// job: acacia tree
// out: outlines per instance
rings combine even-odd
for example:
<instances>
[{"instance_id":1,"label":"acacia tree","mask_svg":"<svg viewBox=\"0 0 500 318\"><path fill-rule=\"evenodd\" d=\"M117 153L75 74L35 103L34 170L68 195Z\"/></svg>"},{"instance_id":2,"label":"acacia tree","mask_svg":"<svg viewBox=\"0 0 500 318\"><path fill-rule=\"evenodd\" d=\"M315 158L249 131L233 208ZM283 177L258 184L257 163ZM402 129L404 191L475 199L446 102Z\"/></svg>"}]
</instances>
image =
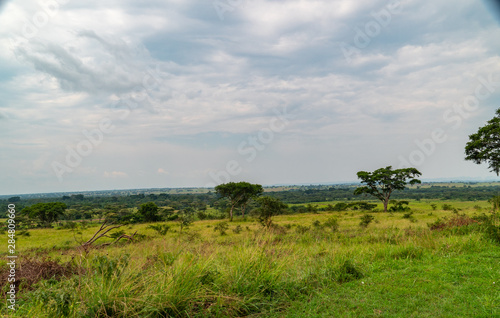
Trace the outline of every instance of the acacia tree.
<instances>
[{"instance_id":1,"label":"acacia tree","mask_svg":"<svg viewBox=\"0 0 500 318\"><path fill-rule=\"evenodd\" d=\"M412 184L421 183L421 181L415 178L422 174L415 168L408 168L392 170L392 166L386 166L388 167L378 169L373 172L359 171L357 174L358 177L365 186L359 187L353 193L357 195L365 193L374 196L383 202L384 206L384 212L387 212L387 207L392 193L396 190L404 190L407 183Z\"/></svg>"},{"instance_id":2,"label":"acacia tree","mask_svg":"<svg viewBox=\"0 0 500 318\"><path fill-rule=\"evenodd\" d=\"M496 110L496 116L487 122L485 126L479 128L478 132L469 136L469 143L468 141L465 148L466 160L472 161L477 164L488 163L490 170L498 175L500 174L500 108Z\"/></svg>"},{"instance_id":3,"label":"acacia tree","mask_svg":"<svg viewBox=\"0 0 500 318\"><path fill-rule=\"evenodd\" d=\"M57 202L51 202L47 203L38 203L33 205L29 207L24 208L20 213L27 215L31 218L38 218L43 226L50 226L50 224L57 221L59 216L64 215L65 210L67 209L67 205L65 203Z\"/></svg>"},{"instance_id":4,"label":"acacia tree","mask_svg":"<svg viewBox=\"0 0 500 318\"><path fill-rule=\"evenodd\" d=\"M229 198L231 206L229 211L230 221L234 220L233 219L233 211L235 207L241 207L243 217L246 206L251 198L254 198L258 196L263 193L263 189L261 185L257 184L253 184L246 182L239 182L237 183L231 182L219 185L215 187L215 192L222 197Z\"/></svg>"}]
</instances>

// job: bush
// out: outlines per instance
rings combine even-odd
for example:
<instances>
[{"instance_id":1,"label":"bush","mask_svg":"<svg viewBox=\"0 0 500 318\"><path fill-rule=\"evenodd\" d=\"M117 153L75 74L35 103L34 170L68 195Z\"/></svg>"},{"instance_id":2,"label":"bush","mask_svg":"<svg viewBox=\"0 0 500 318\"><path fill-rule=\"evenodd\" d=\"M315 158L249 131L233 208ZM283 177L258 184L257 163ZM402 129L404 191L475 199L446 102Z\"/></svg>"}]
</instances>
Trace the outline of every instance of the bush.
<instances>
[{"instance_id":1,"label":"bush","mask_svg":"<svg viewBox=\"0 0 500 318\"><path fill-rule=\"evenodd\" d=\"M401 200L402 201L392 200L391 201L390 203L394 205L389 208L390 213L391 212L404 212L409 211L412 209L407 205L409 205L409 201Z\"/></svg>"},{"instance_id":2,"label":"bush","mask_svg":"<svg viewBox=\"0 0 500 318\"><path fill-rule=\"evenodd\" d=\"M338 231L339 227L338 221L337 218L330 218L326 220L324 224L325 227L329 228L334 232Z\"/></svg>"},{"instance_id":3,"label":"bush","mask_svg":"<svg viewBox=\"0 0 500 318\"><path fill-rule=\"evenodd\" d=\"M222 236L227 234L226 231L227 231L229 227L227 222L223 221L225 222L221 222L217 223L215 227L214 226L214 231L218 231L220 234Z\"/></svg>"},{"instance_id":4,"label":"bush","mask_svg":"<svg viewBox=\"0 0 500 318\"><path fill-rule=\"evenodd\" d=\"M241 225L236 226L233 230L232 228L233 233L237 234L241 233L242 229Z\"/></svg>"},{"instance_id":5,"label":"bush","mask_svg":"<svg viewBox=\"0 0 500 318\"><path fill-rule=\"evenodd\" d=\"M446 211L450 211L454 209L452 205L448 204L443 204L442 207L442 209Z\"/></svg>"},{"instance_id":6,"label":"bush","mask_svg":"<svg viewBox=\"0 0 500 318\"><path fill-rule=\"evenodd\" d=\"M305 226L301 225L297 225L296 230L297 233L302 234L303 234L309 231L310 229L310 227Z\"/></svg>"},{"instance_id":7,"label":"bush","mask_svg":"<svg viewBox=\"0 0 500 318\"><path fill-rule=\"evenodd\" d=\"M335 206L333 206L332 210L338 212L347 210L348 206L349 206L348 204L343 202L338 202L340 203L336 203Z\"/></svg>"},{"instance_id":8,"label":"bush","mask_svg":"<svg viewBox=\"0 0 500 318\"><path fill-rule=\"evenodd\" d=\"M372 215L368 214L364 214L361 218L361 222L359 224L360 227L365 228L375 219Z\"/></svg>"},{"instance_id":9,"label":"bush","mask_svg":"<svg viewBox=\"0 0 500 318\"><path fill-rule=\"evenodd\" d=\"M317 229L321 228L322 226L321 222L319 220L315 220L312 224L313 227Z\"/></svg>"},{"instance_id":10,"label":"bush","mask_svg":"<svg viewBox=\"0 0 500 318\"><path fill-rule=\"evenodd\" d=\"M151 229L157 232L157 234L162 236L166 235L166 234L170 228L170 226L166 224L161 224L163 225L149 225L147 228Z\"/></svg>"},{"instance_id":11,"label":"bush","mask_svg":"<svg viewBox=\"0 0 500 318\"><path fill-rule=\"evenodd\" d=\"M340 283L343 283L359 279L363 277L364 276L362 272L349 260L346 260L338 269L337 276L336 280Z\"/></svg>"}]
</instances>

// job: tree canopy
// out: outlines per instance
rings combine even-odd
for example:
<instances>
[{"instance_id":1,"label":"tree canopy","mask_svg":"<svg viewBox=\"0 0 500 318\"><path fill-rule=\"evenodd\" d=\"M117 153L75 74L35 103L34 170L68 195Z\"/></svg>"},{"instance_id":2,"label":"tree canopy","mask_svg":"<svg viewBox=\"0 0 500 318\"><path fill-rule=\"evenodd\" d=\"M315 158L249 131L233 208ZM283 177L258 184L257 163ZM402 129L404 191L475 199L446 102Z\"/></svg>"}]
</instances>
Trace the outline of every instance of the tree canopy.
<instances>
[{"instance_id":1,"label":"tree canopy","mask_svg":"<svg viewBox=\"0 0 500 318\"><path fill-rule=\"evenodd\" d=\"M421 181L415 178L422 174L415 168L406 168L393 170L391 165L386 167L378 169L373 172L359 171L357 174L358 177L365 186L358 187L353 193L357 195L365 193L374 196L383 202L384 206L384 211L387 212L387 207L391 194L396 190L403 190L406 188L406 184L414 184L421 183Z\"/></svg>"},{"instance_id":2,"label":"tree canopy","mask_svg":"<svg viewBox=\"0 0 500 318\"><path fill-rule=\"evenodd\" d=\"M222 197L230 199L231 205L229 214L231 222L233 219L233 211L235 207L241 207L242 214L244 217L244 212L247 204L250 199L258 196L264 192L262 186L258 184L253 184L246 182L239 182L237 183L231 182L219 185L215 187L216 193Z\"/></svg>"},{"instance_id":3,"label":"tree canopy","mask_svg":"<svg viewBox=\"0 0 500 318\"><path fill-rule=\"evenodd\" d=\"M59 216L63 215L68 206L64 203L58 202L51 202L47 203L38 203L28 207L24 208L21 212L27 215L31 218L38 218L41 223L45 226L49 225L53 222L57 221Z\"/></svg>"},{"instance_id":4,"label":"tree canopy","mask_svg":"<svg viewBox=\"0 0 500 318\"><path fill-rule=\"evenodd\" d=\"M144 221L147 222L154 222L159 221L158 210L158 206L153 202L147 202L149 203L142 204L139 209L138 211L141 215Z\"/></svg>"},{"instance_id":5,"label":"tree canopy","mask_svg":"<svg viewBox=\"0 0 500 318\"><path fill-rule=\"evenodd\" d=\"M280 200L269 196L265 196L258 199L260 206L258 209L259 218L259 222L266 228L270 228L272 224L272 217L281 214L289 207Z\"/></svg>"},{"instance_id":6,"label":"tree canopy","mask_svg":"<svg viewBox=\"0 0 500 318\"><path fill-rule=\"evenodd\" d=\"M490 170L498 175L500 174L500 108L496 110L496 116L488 121L486 125L479 128L478 132L469 136L469 143L468 141L465 148L466 160L472 161L477 164L488 163Z\"/></svg>"}]
</instances>

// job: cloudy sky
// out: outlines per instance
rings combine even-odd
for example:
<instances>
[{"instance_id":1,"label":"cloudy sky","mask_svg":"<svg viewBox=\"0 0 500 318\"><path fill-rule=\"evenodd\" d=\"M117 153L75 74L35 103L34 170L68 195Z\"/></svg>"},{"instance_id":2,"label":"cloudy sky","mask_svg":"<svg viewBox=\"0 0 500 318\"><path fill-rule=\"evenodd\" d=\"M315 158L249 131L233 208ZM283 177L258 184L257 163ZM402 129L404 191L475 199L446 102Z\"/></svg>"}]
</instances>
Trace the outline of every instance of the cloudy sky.
<instances>
[{"instance_id":1,"label":"cloudy sky","mask_svg":"<svg viewBox=\"0 0 500 318\"><path fill-rule=\"evenodd\" d=\"M373 170L387 165L417 167L425 178L495 177L486 166L464 161L464 147L469 135L493 116L500 103L500 15L492 2L468 0L389 0L220 0L212 1L174 0L116 0L75 2L71 0L0 1L0 194L162 187L208 186L223 182L245 180L266 185L355 181L358 170Z\"/></svg>"}]
</instances>

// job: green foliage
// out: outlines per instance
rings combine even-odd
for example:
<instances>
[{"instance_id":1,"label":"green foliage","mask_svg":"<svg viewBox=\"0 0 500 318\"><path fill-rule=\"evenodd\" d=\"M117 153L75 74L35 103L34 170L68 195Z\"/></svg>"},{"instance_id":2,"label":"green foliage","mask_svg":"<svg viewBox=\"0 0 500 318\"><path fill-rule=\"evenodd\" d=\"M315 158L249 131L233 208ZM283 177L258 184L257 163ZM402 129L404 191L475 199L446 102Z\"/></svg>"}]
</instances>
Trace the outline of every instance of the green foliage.
<instances>
[{"instance_id":1,"label":"green foliage","mask_svg":"<svg viewBox=\"0 0 500 318\"><path fill-rule=\"evenodd\" d=\"M358 201L356 202L352 202L347 205L347 208L354 210L370 211L374 209L377 205L363 201Z\"/></svg>"},{"instance_id":2,"label":"green foliage","mask_svg":"<svg viewBox=\"0 0 500 318\"><path fill-rule=\"evenodd\" d=\"M186 211L182 211L182 212L177 213L177 218L174 220L179 223L180 228L180 232L182 232L183 229L189 227L194 221L192 215L187 213Z\"/></svg>"},{"instance_id":3,"label":"green foliage","mask_svg":"<svg viewBox=\"0 0 500 318\"><path fill-rule=\"evenodd\" d=\"M500 172L500 155L498 151L498 148L500 144L500 108L496 110L496 116L488 121L486 125L480 128L475 134L469 135L469 143L468 141L465 148L466 160L472 161L477 164L488 163L491 172L495 172L498 176Z\"/></svg>"},{"instance_id":4,"label":"green foliage","mask_svg":"<svg viewBox=\"0 0 500 318\"><path fill-rule=\"evenodd\" d=\"M432 210L435 211L437 208L437 204L433 203L431 205Z\"/></svg>"},{"instance_id":5,"label":"green foliage","mask_svg":"<svg viewBox=\"0 0 500 318\"><path fill-rule=\"evenodd\" d=\"M299 234L305 234L303 233L309 232L310 228L310 227L298 224L296 228L296 232Z\"/></svg>"},{"instance_id":6,"label":"green foliage","mask_svg":"<svg viewBox=\"0 0 500 318\"><path fill-rule=\"evenodd\" d=\"M316 205L308 204L307 203L306 210L309 213L318 213L318 209Z\"/></svg>"},{"instance_id":7,"label":"green foliage","mask_svg":"<svg viewBox=\"0 0 500 318\"><path fill-rule=\"evenodd\" d=\"M322 228L322 225L320 221L319 220L315 220L314 222L313 220L312 226L317 229Z\"/></svg>"},{"instance_id":8,"label":"green foliage","mask_svg":"<svg viewBox=\"0 0 500 318\"><path fill-rule=\"evenodd\" d=\"M324 226L330 229L331 229L332 232L334 232L338 231L339 227L338 219L336 218L329 218L324 222Z\"/></svg>"},{"instance_id":9,"label":"green foliage","mask_svg":"<svg viewBox=\"0 0 500 318\"><path fill-rule=\"evenodd\" d=\"M214 231L218 231L219 232L221 236L223 236L227 234L226 231L227 231L229 227L227 222L218 222L214 228Z\"/></svg>"},{"instance_id":10,"label":"green foliage","mask_svg":"<svg viewBox=\"0 0 500 318\"><path fill-rule=\"evenodd\" d=\"M237 225L236 227L232 229L233 233L237 234L241 233L243 229L242 229L241 225Z\"/></svg>"},{"instance_id":11,"label":"green foliage","mask_svg":"<svg viewBox=\"0 0 500 318\"><path fill-rule=\"evenodd\" d=\"M153 202L147 202L149 203L142 204L139 209L138 212L142 217L144 222L156 222L160 220L158 213L158 206Z\"/></svg>"},{"instance_id":12,"label":"green foliage","mask_svg":"<svg viewBox=\"0 0 500 318\"><path fill-rule=\"evenodd\" d=\"M343 202L340 202L336 203L332 210L338 212L347 210L348 206L348 204Z\"/></svg>"},{"instance_id":13,"label":"green foliage","mask_svg":"<svg viewBox=\"0 0 500 318\"><path fill-rule=\"evenodd\" d=\"M65 210L67 209L67 205L65 203L57 202L50 202L48 203L38 203L33 205L29 207L24 208L21 212L21 214L27 215L31 218L38 218L42 226L48 227L52 223L57 221L60 216L64 215Z\"/></svg>"},{"instance_id":14,"label":"green foliage","mask_svg":"<svg viewBox=\"0 0 500 318\"><path fill-rule=\"evenodd\" d=\"M365 193L376 197L384 203L384 212L387 212L387 206L392 192L396 190L405 190L407 182L412 185L422 182L415 178L422 174L417 169L413 168L397 169L393 171L392 166L386 166L388 167L378 169L373 172L359 171L357 174L358 177L365 186L359 187L353 193L357 195Z\"/></svg>"},{"instance_id":15,"label":"green foliage","mask_svg":"<svg viewBox=\"0 0 500 318\"><path fill-rule=\"evenodd\" d=\"M489 199L488 202L492 204L492 210L495 212L499 210L500 208L500 194Z\"/></svg>"},{"instance_id":16,"label":"green foliage","mask_svg":"<svg viewBox=\"0 0 500 318\"><path fill-rule=\"evenodd\" d=\"M452 205L448 204L444 203L446 204L442 204L442 209L446 211L450 211L454 210L454 207Z\"/></svg>"},{"instance_id":17,"label":"green foliage","mask_svg":"<svg viewBox=\"0 0 500 318\"><path fill-rule=\"evenodd\" d=\"M112 258L114 257L108 257L103 255L95 256L92 261L92 266L96 273L97 274L102 276L105 282L109 282L115 279L119 279L122 273L128 265L130 260L130 255L128 254L121 255L123 256Z\"/></svg>"},{"instance_id":18,"label":"green foliage","mask_svg":"<svg viewBox=\"0 0 500 318\"><path fill-rule=\"evenodd\" d=\"M167 224L156 224L154 225L149 225L147 228L154 230L158 235L165 236L170 228L171 227Z\"/></svg>"},{"instance_id":19,"label":"green foliage","mask_svg":"<svg viewBox=\"0 0 500 318\"><path fill-rule=\"evenodd\" d=\"M403 214L402 218L405 219L412 219L413 217L413 212L408 212L404 214Z\"/></svg>"},{"instance_id":20,"label":"green foliage","mask_svg":"<svg viewBox=\"0 0 500 318\"><path fill-rule=\"evenodd\" d=\"M259 217L258 219L262 226L269 229L272 224L272 217L281 214L289 207L278 199L269 196L265 196L258 199L260 206L257 210Z\"/></svg>"},{"instance_id":21,"label":"green foliage","mask_svg":"<svg viewBox=\"0 0 500 318\"><path fill-rule=\"evenodd\" d=\"M405 200L399 200L401 201L394 200L390 200L389 204L390 203L394 205L389 208L390 213L391 212L404 212L409 211L412 209L407 205L409 205L409 201Z\"/></svg>"},{"instance_id":22,"label":"green foliage","mask_svg":"<svg viewBox=\"0 0 500 318\"><path fill-rule=\"evenodd\" d=\"M215 187L215 192L221 197L230 199L231 204L230 211L229 209L230 221L234 220L233 219L233 212L234 208L239 207L241 208L242 214L244 217L244 212L247 205L250 199L260 196L264 191L261 185L257 184L251 184L247 182L239 182L237 183L231 182L219 185Z\"/></svg>"},{"instance_id":23,"label":"green foliage","mask_svg":"<svg viewBox=\"0 0 500 318\"><path fill-rule=\"evenodd\" d=\"M365 214L360 218L361 220L359 224L360 227L365 228L375 219L373 215L369 214Z\"/></svg>"},{"instance_id":24,"label":"green foliage","mask_svg":"<svg viewBox=\"0 0 500 318\"><path fill-rule=\"evenodd\" d=\"M124 230L121 230L117 231L112 232L114 233L109 234L109 237L114 238L112 239L117 239L121 236L125 234L125 231Z\"/></svg>"},{"instance_id":25,"label":"green foliage","mask_svg":"<svg viewBox=\"0 0 500 318\"><path fill-rule=\"evenodd\" d=\"M345 260L338 269L337 271L337 275L336 280L340 283L344 283L359 279L365 276L363 274L358 268L358 267L353 264L351 260Z\"/></svg>"}]
</instances>

